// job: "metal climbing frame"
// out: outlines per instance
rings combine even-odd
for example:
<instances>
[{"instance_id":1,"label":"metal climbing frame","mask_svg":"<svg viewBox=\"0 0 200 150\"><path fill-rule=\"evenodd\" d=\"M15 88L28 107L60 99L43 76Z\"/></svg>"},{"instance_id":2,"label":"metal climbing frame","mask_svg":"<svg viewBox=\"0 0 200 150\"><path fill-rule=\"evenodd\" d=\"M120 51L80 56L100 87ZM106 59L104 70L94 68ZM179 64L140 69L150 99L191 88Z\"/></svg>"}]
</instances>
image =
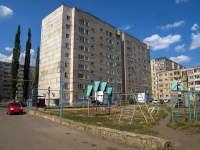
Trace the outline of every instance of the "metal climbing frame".
<instances>
[{"instance_id":1,"label":"metal climbing frame","mask_svg":"<svg viewBox=\"0 0 200 150\"><path fill-rule=\"evenodd\" d=\"M170 102L172 119L171 122L174 123L175 121L179 122L186 121L188 117L190 124L194 122L194 119L197 124L198 120L198 114L200 110L199 101L199 96L197 93L197 91L192 91L188 90L180 84L177 84L178 87L179 85L179 90L176 86L170 91ZM181 89L180 87L181 85L182 87Z\"/></svg>"},{"instance_id":2,"label":"metal climbing frame","mask_svg":"<svg viewBox=\"0 0 200 150\"><path fill-rule=\"evenodd\" d=\"M153 122L154 120L154 119L152 115L148 110L149 109L146 103L146 99L145 95L144 97L140 94L135 95L137 94L130 93L132 94L119 94L122 95L132 95L133 97L133 99L135 99L133 107L129 108L125 106L121 109L119 118L118 119L118 123L122 120L120 119L125 119L130 120L131 124L133 120L135 118L144 118L147 123L148 121L147 115L148 116L150 116L150 118ZM139 102L139 101L137 100L142 98L144 100L144 104L142 104L146 107L142 107ZM139 107L139 112L143 115L139 115L138 113L138 109Z\"/></svg>"}]
</instances>

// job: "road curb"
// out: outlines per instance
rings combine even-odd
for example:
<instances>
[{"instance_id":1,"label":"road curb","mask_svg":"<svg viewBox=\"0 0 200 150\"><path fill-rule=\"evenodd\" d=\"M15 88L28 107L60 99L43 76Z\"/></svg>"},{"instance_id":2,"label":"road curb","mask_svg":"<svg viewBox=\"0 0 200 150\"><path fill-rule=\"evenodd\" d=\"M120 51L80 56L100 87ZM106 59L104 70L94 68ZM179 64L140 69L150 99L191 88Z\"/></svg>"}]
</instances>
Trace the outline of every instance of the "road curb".
<instances>
[{"instance_id":1,"label":"road curb","mask_svg":"<svg viewBox=\"0 0 200 150\"><path fill-rule=\"evenodd\" d=\"M113 129L101 127L91 126L93 125L88 125L70 120L57 117L58 116L53 116L39 112L40 111L31 110L27 112L29 113L28 114L42 118L56 122L65 126L73 128L77 130L84 131L103 138L112 140L119 143L123 143L128 145L130 146L142 148L142 149L155 150L161 149L162 150L169 150L173 148L171 148L171 144L169 141L162 139L158 137L153 137L153 136L137 134L129 132L120 131Z\"/></svg>"}]
</instances>

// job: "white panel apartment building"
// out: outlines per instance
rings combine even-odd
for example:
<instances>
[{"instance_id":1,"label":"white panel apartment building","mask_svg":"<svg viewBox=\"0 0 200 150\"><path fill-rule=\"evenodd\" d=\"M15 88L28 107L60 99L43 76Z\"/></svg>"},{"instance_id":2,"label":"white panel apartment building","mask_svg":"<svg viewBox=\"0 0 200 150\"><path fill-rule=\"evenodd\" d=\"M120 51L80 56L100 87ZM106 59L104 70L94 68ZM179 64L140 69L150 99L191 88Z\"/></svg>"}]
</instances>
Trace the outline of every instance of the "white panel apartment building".
<instances>
[{"instance_id":1,"label":"white panel apartment building","mask_svg":"<svg viewBox=\"0 0 200 150\"><path fill-rule=\"evenodd\" d=\"M12 63L6 62L4 62L0 61L0 94L2 98L2 100L6 101L10 101L12 100L11 93L11 69ZM24 66L20 64L19 66L18 75L17 89L16 94L16 100L23 100L23 86L22 88L23 81L22 83L24 72ZM30 70L29 77L30 80L28 97L32 97L31 96L32 85L34 81L34 68L35 67L31 66L29 72Z\"/></svg>"},{"instance_id":2,"label":"white panel apartment building","mask_svg":"<svg viewBox=\"0 0 200 150\"><path fill-rule=\"evenodd\" d=\"M125 33L121 33L113 26L88 13L76 8L71 8L65 5L62 5L43 19L42 26L40 60L39 87L40 93L47 93L48 87L50 87L52 93L55 93L55 97L50 97L54 99L59 99L60 95L59 90L61 81L62 71L63 69L64 75L65 91L63 95L65 103L81 102L81 93L86 92L87 85L94 84L94 81L107 81L109 86L113 87L115 93L131 92L136 86L143 91L142 85L145 85L145 90L147 89L146 85L150 85L151 81L144 76L150 76L150 62L149 49L147 45ZM133 74L129 76L129 74L123 72L133 72L134 68L138 70L136 74L139 75L139 67L143 67L141 74L143 74L139 80L131 81L127 78L123 78L125 76L133 79L137 78ZM131 52L126 52L128 48ZM127 85L123 83L127 81ZM147 91L151 91L150 87ZM142 84L139 83L142 79ZM131 87L127 87L128 84Z\"/></svg>"},{"instance_id":3,"label":"white panel apartment building","mask_svg":"<svg viewBox=\"0 0 200 150\"><path fill-rule=\"evenodd\" d=\"M172 89L172 82L181 82L184 74L186 75L186 83L182 85L189 90L194 91L200 91L200 67L198 67L186 68L176 63L165 57L161 57L163 58L152 59L151 62L151 67L152 87L152 98L157 99L170 99L170 92Z\"/></svg>"}]
</instances>

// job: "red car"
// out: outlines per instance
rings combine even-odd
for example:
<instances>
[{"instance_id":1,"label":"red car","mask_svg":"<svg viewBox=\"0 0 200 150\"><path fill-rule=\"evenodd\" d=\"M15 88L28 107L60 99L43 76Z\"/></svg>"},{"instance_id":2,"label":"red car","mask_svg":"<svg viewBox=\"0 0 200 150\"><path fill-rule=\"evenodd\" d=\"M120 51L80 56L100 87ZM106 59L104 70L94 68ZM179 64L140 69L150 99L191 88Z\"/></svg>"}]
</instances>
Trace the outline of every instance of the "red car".
<instances>
[{"instance_id":1,"label":"red car","mask_svg":"<svg viewBox=\"0 0 200 150\"><path fill-rule=\"evenodd\" d=\"M19 102L17 101L11 101L13 102L9 102L7 106L7 114L11 115L12 114L23 114L23 108Z\"/></svg>"}]
</instances>

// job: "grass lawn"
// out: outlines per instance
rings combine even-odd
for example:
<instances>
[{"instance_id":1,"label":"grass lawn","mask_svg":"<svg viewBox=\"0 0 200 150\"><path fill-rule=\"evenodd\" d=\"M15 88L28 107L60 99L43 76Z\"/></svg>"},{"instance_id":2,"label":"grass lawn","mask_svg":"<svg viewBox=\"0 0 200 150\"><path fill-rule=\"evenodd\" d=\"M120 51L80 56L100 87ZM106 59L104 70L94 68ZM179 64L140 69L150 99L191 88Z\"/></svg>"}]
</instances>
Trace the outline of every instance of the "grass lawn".
<instances>
[{"instance_id":1,"label":"grass lawn","mask_svg":"<svg viewBox=\"0 0 200 150\"><path fill-rule=\"evenodd\" d=\"M109 114L109 109L104 107L98 107L97 110L95 106L89 109L89 116L88 113L88 108L63 108L63 110L62 117L71 120L78 122L81 122L85 124L98 126L101 127L105 127L115 129L122 131L126 131L135 133L155 136L159 136L158 132L156 132L153 128L154 125L158 123L160 119L166 117L167 114L161 109L161 110L156 113L151 114L153 115L154 121L151 120L153 119L149 119L150 117L149 113L145 107L141 106L146 117L148 121L147 123L144 118L140 109L136 107L137 111L134 111L135 117L132 122L132 124L130 120L126 119L121 119L119 123L118 121L120 114L120 110L124 107L120 106L112 106ZM57 116L61 116L60 115L59 109L47 109L49 110L41 111L44 113ZM124 118L130 118L131 116L131 111L129 110L125 110L124 112L123 110L124 116ZM125 107L133 109L133 105L129 105Z\"/></svg>"}]
</instances>

